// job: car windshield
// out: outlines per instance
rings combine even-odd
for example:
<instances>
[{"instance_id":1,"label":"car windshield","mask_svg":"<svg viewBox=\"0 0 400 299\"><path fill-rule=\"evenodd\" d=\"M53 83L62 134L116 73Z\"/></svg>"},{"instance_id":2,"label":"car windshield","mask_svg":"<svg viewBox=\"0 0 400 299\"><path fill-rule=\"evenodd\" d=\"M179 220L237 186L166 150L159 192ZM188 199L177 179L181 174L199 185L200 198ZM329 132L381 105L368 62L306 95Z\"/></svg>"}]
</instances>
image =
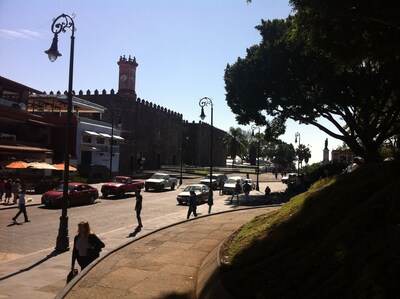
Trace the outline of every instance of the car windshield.
<instances>
[{"instance_id":1,"label":"car windshield","mask_svg":"<svg viewBox=\"0 0 400 299\"><path fill-rule=\"evenodd\" d=\"M118 177L114 177L113 180L113 182L122 183L126 183L127 181L127 179L125 178Z\"/></svg>"},{"instance_id":2,"label":"car windshield","mask_svg":"<svg viewBox=\"0 0 400 299\"><path fill-rule=\"evenodd\" d=\"M185 192L196 191L201 191L202 187L200 186L189 186L191 185L187 186L183 191Z\"/></svg>"},{"instance_id":3,"label":"car windshield","mask_svg":"<svg viewBox=\"0 0 400 299\"><path fill-rule=\"evenodd\" d=\"M212 175L212 179L218 179L218 176L216 175ZM208 175L204 178L206 179L210 179L210 175Z\"/></svg>"},{"instance_id":4,"label":"car windshield","mask_svg":"<svg viewBox=\"0 0 400 299\"><path fill-rule=\"evenodd\" d=\"M164 175L159 174L155 174L150 178L155 179L164 179L167 177Z\"/></svg>"},{"instance_id":5,"label":"car windshield","mask_svg":"<svg viewBox=\"0 0 400 299\"><path fill-rule=\"evenodd\" d=\"M231 178L227 180L226 183L227 184L236 184L238 180L239 179L235 179Z\"/></svg>"},{"instance_id":6,"label":"car windshield","mask_svg":"<svg viewBox=\"0 0 400 299\"><path fill-rule=\"evenodd\" d=\"M58 187L54 189L54 191L63 192L63 185L62 185L58 186ZM68 190L71 191L74 187L73 185L68 185Z\"/></svg>"}]
</instances>

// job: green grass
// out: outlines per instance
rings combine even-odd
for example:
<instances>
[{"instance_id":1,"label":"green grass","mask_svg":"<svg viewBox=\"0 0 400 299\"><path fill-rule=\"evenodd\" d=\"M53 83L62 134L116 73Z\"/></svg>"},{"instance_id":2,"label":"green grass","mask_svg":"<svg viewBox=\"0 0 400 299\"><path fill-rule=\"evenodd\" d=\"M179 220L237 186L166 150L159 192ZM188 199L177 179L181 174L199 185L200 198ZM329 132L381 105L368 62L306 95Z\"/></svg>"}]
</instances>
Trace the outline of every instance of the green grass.
<instances>
[{"instance_id":1,"label":"green grass","mask_svg":"<svg viewBox=\"0 0 400 299\"><path fill-rule=\"evenodd\" d=\"M396 162L365 165L354 173L321 180L317 182L306 192L295 197L278 211L257 217L243 227L233 240L230 249L231 270L223 274L224 283L234 298L399 298L400 292L400 164Z\"/></svg>"}]
</instances>

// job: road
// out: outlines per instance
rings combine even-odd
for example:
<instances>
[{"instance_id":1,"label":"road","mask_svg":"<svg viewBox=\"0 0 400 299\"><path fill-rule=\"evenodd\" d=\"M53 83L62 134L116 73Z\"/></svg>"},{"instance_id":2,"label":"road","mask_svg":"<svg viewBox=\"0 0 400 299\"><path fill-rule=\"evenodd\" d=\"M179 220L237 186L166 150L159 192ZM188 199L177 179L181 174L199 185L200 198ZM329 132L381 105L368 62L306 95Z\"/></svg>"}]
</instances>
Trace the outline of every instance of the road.
<instances>
[{"instance_id":1,"label":"road","mask_svg":"<svg viewBox=\"0 0 400 299\"><path fill-rule=\"evenodd\" d=\"M46 208L42 206L33 206L27 208L28 213L31 223L23 223L23 215L19 217L20 224L13 224L11 219L16 213L17 209L0 210L0 253L3 261L16 258L46 249L54 248L57 234L61 210L56 208ZM68 209L70 242L73 238L79 221L89 221L95 234L103 235L116 230L129 227L133 230L137 225L134 211L135 197L128 193L124 199L98 199L94 205L75 206ZM158 224L162 226L162 220L169 216L177 221L186 219L187 206L177 206L176 195L191 181L187 181L178 190L159 192L143 192L143 204L142 217L145 230L157 229ZM215 190L213 212L237 208L237 206L229 204L228 196L220 196ZM278 182L268 183L273 191L283 190L286 186ZM208 208L207 203L198 207L198 214L206 214ZM146 226L146 222L151 222L151 227ZM92 185L100 189L100 185ZM156 221L159 217L161 223ZM263 190L263 184L259 187ZM40 197L39 194L32 197Z\"/></svg>"}]
</instances>

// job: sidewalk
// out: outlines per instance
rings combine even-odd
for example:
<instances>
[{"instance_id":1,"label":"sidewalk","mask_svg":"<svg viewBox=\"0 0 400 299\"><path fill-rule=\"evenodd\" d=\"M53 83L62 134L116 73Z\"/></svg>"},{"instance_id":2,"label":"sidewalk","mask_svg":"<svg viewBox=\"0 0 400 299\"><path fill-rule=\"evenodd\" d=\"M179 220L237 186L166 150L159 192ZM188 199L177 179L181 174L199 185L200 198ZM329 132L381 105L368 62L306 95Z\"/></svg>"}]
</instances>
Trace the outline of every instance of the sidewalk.
<instances>
[{"instance_id":1,"label":"sidewalk","mask_svg":"<svg viewBox=\"0 0 400 299\"><path fill-rule=\"evenodd\" d=\"M57 298L186 298L195 298L198 271L205 258L227 237L242 225L258 215L266 213L276 208L265 208L246 209L212 215L205 217L201 217L162 229L156 232L140 238L112 253L83 273L84 274L65 296L61 295Z\"/></svg>"}]
</instances>

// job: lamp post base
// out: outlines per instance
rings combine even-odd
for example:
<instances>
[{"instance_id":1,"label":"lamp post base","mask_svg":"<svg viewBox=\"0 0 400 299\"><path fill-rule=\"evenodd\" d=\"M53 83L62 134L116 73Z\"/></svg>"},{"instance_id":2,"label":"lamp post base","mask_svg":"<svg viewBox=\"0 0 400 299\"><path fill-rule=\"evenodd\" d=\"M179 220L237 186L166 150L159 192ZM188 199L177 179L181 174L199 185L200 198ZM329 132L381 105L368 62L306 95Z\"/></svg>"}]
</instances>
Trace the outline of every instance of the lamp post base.
<instances>
[{"instance_id":1,"label":"lamp post base","mask_svg":"<svg viewBox=\"0 0 400 299\"><path fill-rule=\"evenodd\" d=\"M69 245L68 226L68 216L61 216L60 218L60 222L58 234L56 242L56 245L55 250L59 252L62 252L69 251Z\"/></svg>"}]
</instances>

